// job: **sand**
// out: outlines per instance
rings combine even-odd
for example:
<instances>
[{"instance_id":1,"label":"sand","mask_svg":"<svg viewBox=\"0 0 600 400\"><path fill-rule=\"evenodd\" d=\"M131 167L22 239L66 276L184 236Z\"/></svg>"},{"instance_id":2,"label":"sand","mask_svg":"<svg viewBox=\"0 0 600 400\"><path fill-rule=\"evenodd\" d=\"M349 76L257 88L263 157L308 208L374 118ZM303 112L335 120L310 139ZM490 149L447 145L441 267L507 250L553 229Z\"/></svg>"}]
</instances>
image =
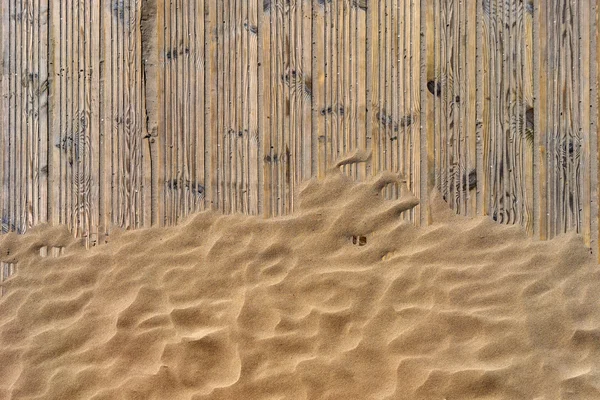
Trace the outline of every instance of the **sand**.
<instances>
[{"instance_id":1,"label":"sand","mask_svg":"<svg viewBox=\"0 0 600 400\"><path fill-rule=\"evenodd\" d=\"M413 196L384 202L379 189L397 178L392 175L379 176L378 180L356 185L337 172L322 181L311 181L302 189L300 211L289 217L266 220L247 216L222 216L208 211L195 216L176 227L112 233L107 243L87 251L62 228L38 227L23 235L5 234L0 240L0 261L17 263L17 272L6 283L6 294L0 301L0 399L497 399L600 399L600 270L577 234L566 234L550 242L531 241L520 227L499 225L487 218L456 217L436 195L432 200L432 226L417 229L397 216L417 203Z\"/></svg>"}]
</instances>

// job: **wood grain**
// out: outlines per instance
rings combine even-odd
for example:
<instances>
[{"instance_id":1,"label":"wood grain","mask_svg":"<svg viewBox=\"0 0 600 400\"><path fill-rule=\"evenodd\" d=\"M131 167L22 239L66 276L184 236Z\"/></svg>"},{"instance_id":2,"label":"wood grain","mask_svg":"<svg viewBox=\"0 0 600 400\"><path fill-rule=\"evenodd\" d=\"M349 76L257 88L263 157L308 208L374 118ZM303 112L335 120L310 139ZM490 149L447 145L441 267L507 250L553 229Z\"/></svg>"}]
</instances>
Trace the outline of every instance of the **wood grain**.
<instances>
[{"instance_id":1,"label":"wood grain","mask_svg":"<svg viewBox=\"0 0 600 400\"><path fill-rule=\"evenodd\" d=\"M587 245L597 248L598 222L597 176L598 74L597 5L593 1L447 0L383 0L367 2L344 0L233 0L229 2L180 0L65 0L1 0L0 30L2 41L0 169L3 231L22 231L41 222L64 223L89 246L101 242L112 223L127 229L180 223L186 216L208 208L267 217L290 214L298 205L296 195L304 180L322 177L337 159L360 149L372 154L366 162L342 167L344 173L359 181L386 169L398 172L406 178L406 187L387 186L383 193L388 200L409 189L423 201L421 207L402 216L418 225L428 223L427 198L435 188L456 212L465 215L487 215L502 223L523 225L530 234L546 240L571 229L581 233Z\"/></svg>"}]
</instances>

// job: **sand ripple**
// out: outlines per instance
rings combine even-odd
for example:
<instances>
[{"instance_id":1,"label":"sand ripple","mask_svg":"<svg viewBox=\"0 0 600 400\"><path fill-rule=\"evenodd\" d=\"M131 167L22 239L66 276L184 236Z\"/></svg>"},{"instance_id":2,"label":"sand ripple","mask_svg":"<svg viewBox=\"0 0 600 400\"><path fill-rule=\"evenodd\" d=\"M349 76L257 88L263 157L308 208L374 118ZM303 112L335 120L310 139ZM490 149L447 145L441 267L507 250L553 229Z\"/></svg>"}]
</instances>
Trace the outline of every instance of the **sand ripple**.
<instances>
[{"instance_id":1,"label":"sand ripple","mask_svg":"<svg viewBox=\"0 0 600 400\"><path fill-rule=\"evenodd\" d=\"M498 225L485 218L466 219L452 214L441 201L433 199L433 226L418 229L399 221L398 215L418 203L414 197L384 202L379 189L398 180L389 173L370 183L354 184L339 174L331 174L323 182L310 181L301 194L301 212L289 217L271 220L242 216L221 216L209 212L197 215L179 227L114 233L106 245L86 251L61 228L37 227L21 238L11 234L0 239L0 262L18 262L18 272L5 283L7 292L0 302L0 399L501 399L600 399L600 271L576 234L564 235L551 242L533 242L517 227ZM45 249L62 248L50 257Z\"/></svg>"}]
</instances>

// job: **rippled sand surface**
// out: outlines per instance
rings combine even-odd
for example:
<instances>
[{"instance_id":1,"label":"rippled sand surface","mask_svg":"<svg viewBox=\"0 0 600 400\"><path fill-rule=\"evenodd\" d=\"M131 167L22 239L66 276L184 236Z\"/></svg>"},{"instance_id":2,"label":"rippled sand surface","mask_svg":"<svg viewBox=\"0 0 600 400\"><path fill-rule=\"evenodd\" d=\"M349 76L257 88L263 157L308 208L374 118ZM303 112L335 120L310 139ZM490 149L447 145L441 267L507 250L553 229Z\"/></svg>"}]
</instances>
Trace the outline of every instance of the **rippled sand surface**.
<instances>
[{"instance_id":1,"label":"rippled sand surface","mask_svg":"<svg viewBox=\"0 0 600 400\"><path fill-rule=\"evenodd\" d=\"M38 227L21 237L10 234L0 239L0 261L17 263L18 272L5 283L7 293L0 301L0 399L567 399L600 399L600 271L577 235L566 234L551 242L533 242L517 227L501 226L486 218L467 219L454 216L440 200L433 200L433 225L417 229L397 218L399 213L416 205L414 197L384 202L379 189L396 178L388 174L365 184L354 184L339 174L332 174L323 181L309 183L301 193L301 211L290 217L268 220L244 216L222 216L208 212L197 215L178 227L112 233L108 244L86 251L62 229Z\"/></svg>"}]
</instances>

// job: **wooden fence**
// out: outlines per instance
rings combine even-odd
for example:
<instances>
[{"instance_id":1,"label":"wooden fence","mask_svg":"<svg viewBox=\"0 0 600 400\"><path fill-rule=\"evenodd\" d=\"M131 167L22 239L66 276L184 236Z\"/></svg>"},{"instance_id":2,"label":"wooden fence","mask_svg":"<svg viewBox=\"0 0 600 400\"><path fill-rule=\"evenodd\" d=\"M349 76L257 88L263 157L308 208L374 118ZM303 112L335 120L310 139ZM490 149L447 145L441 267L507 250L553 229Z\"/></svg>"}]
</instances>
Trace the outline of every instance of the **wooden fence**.
<instances>
[{"instance_id":1,"label":"wooden fence","mask_svg":"<svg viewBox=\"0 0 600 400\"><path fill-rule=\"evenodd\" d=\"M598 246L598 6L595 0L52 0L0 0L1 68L0 170L3 231L20 231L42 222L66 224L89 245L101 242L113 224L130 229L156 224L172 225L194 212L209 208L265 216L285 215L295 210L297 186L310 177L320 177L340 156L359 149L372 153L368 163L343 167L345 173L360 181L385 169L404 174L408 189L425 201L435 187L458 214L491 216L500 223L521 224L533 235L545 239L575 228L594 251ZM429 223L428 210L424 205L403 216L418 225ZM403 188L388 187L383 194L391 199Z\"/></svg>"}]
</instances>

